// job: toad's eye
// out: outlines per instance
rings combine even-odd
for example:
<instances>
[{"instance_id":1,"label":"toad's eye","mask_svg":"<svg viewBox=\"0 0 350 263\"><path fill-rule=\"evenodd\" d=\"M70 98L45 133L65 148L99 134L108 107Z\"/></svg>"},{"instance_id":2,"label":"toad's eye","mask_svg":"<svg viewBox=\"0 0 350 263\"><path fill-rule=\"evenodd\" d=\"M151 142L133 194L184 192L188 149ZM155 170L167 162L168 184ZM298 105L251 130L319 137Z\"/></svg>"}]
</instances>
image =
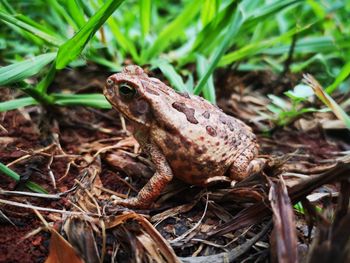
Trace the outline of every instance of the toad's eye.
<instances>
[{"instance_id":1,"label":"toad's eye","mask_svg":"<svg viewBox=\"0 0 350 263\"><path fill-rule=\"evenodd\" d=\"M119 85L119 92L120 96L130 99L134 97L136 93L136 89L135 89L126 83L123 83Z\"/></svg>"}]
</instances>

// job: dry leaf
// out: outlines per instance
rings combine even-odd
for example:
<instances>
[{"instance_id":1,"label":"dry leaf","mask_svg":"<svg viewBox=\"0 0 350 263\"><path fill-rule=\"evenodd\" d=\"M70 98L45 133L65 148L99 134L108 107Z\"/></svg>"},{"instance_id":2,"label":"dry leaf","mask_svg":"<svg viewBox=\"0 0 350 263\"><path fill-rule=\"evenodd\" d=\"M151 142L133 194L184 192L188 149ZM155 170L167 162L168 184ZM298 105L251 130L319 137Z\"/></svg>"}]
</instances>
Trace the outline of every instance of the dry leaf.
<instances>
[{"instance_id":1,"label":"dry leaf","mask_svg":"<svg viewBox=\"0 0 350 263\"><path fill-rule=\"evenodd\" d=\"M46 263L82 263L84 262L76 253L73 248L56 230L52 229L50 229L51 234L50 247L49 255L45 262Z\"/></svg>"},{"instance_id":2,"label":"dry leaf","mask_svg":"<svg viewBox=\"0 0 350 263\"><path fill-rule=\"evenodd\" d=\"M275 248L270 251L277 253L275 255L279 262L290 263L297 263L297 239L293 208L292 209L291 201L288 195L287 189L283 179L281 178L277 184L272 183L270 189L269 198L271 205L273 213L273 217L274 227L272 235L272 241L271 243Z\"/></svg>"}]
</instances>

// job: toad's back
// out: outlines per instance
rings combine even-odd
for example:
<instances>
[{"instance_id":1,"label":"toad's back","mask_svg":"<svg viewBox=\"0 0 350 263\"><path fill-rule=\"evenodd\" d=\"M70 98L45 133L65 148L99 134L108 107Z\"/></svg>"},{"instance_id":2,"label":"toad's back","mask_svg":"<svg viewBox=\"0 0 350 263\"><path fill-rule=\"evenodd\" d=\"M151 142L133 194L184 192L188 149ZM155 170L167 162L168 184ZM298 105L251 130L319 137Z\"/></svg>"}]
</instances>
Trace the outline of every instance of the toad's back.
<instances>
[{"instance_id":1,"label":"toad's back","mask_svg":"<svg viewBox=\"0 0 350 263\"><path fill-rule=\"evenodd\" d=\"M206 180L211 177L218 176L222 176L234 160L247 149L257 150L256 138L249 127L239 120L225 114L217 107L200 97L186 93L179 93L170 88L157 80L150 81L142 81L146 96L153 110L153 119L151 131L151 137L162 150L165 155L167 160L172 168L175 176L189 183L199 185L206 184Z\"/></svg>"}]
</instances>

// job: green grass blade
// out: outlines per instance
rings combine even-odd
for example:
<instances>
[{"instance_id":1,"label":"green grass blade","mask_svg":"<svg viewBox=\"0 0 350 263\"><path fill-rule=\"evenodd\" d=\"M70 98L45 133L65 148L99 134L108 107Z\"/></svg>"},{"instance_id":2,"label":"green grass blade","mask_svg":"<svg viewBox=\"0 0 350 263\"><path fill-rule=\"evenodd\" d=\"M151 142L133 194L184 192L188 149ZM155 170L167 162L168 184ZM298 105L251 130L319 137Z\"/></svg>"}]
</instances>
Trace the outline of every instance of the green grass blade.
<instances>
[{"instance_id":1,"label":"green grass blade","mask_svg":"<svg viewBox=\"0 0 350 263\"><path fill-rule=\"evenodd\" d=\"M215 86L214 88L213 74L211 74L206 84L203 88L202 93L203 93L203 97L208 100L212 103L214 104L216 103ZM198 55L197 58L197 68L198 76L201 78L205 73L207 69L209 64L207 59L203 56L202 55Z\"/></svg>"},{"instance_id":2,"label":"green grass blade","mask_svg":"<svg viewBox=\"0 0 350 263\"><path fill-rule=\"evenodd\" d=\"M148 34L150 29L151 19L151 13L152 15L151 8L151 0L139 0L140 19L142 43L144 43L145 39Z\"/></svg>"},{"instance_id":3,"label":"green grass blade","mask_svg":"<svg viewBox=\"0 0 350 263\"><path fill-rule=\"evenodd\" d=\"M305 26L301 28L295 28L277 37L269 39L264 41L260 41L256 43L249 44L233 52L229 53L222 57L222 58L219 63L219 66L225 66L232 63L254 55L258 53L263 52L263 50L277 43L284 41L288 39L292 36L305 30L309 29L312 25L312 24Z\"/></svg>"},{"instance_id":4,"label":"green grass blade","mask_svg":"<svg viewBox=\"0 0 350 263\"><path fill-rule=\"evenodd\" d=\"M67 8L62 6L57 0L48 0L48 4L56 11L56 13L63 17L66 22L76 31L80 30L79 29L79 26L77 25L75 21L66 10ZM71 0L67 2L74 2L74 0Z\"/></svg>"},{"instance_id":5,"label":"green grass blade","mask_svg":"<svg viewBox=\"0 0 350 263\"><path fill-rule=\"evenodd\" d=\"M225 29L230 22L232 15L233 10L236 10L237 5L236 1L233 1L222 10L208 23L206 25L198 34L192 48L192 52L199 52L203 53L207 48L208 47L208 43L213 43L218 37L221 31L222 33L223 29Z\"/></svg>"},{"instance_id":6,"label":"green grass blade","mask_svg":"<svg viewBox=\"0 0 350 263\"><path fill-rule=\"evenodd\" d=\"M83 8L84 7L80 6L79 1L75 0L69 0L65 2L66 5L71 17L74 18L75 23L77 24L79 28L83 26L86 22L84 16Z\"/></svg>"},{"instance_id":7,"label":"green grass blade","mask_svg":"<svg viewBox=\"0 0 350 263\"><path fill-rule=\"evenodd\" d=\"M19 181L20 179L20 175L19 175L14 171L9 168L5 165L0 162L0 171L2 172L9 177L15 180L15 181ZM33 182L29 181L25 183L25 186L29 189L35 192L48 194L46 193L48 193L43 187Z\"/></svg>"},{"instance_id":8,"label":"green grass blade","mask_svg":"<svg viewBox=\"0 0 350 263\"><path fill-rule=\"evenodd\" d=\"M113 17L110 17L107 21L107 23L111 30L117 42L120 46L124 53L129 53L135 61L136 62L140 61L139 60L139 56L137 52L136 48L132 40L129 40L122 31L121 31L117 22Z\"/></svg>"},{"instance_id":9,"label":"green grass blade","mask_svg":"<svg viewBox=\"0 0 350 263\"><path fill-rule=\"evenodd\" d=\"M184 83L182 78L176 71L172 65L165 60L163 59L159 59L151 62L152 65L158 67L162 72L164 76L168 79L171 84L173 88L181 92L189 92L193 93L191 91L187 89L187 87Z\"/></svg>"},{"instance_id":10,"label":"green grass blade","mask_svg":"<svg viewBox=\"0 0 350 263\"><path fill-rule=\"evenodd\" d=\"M3 112L16 109L23 107L34 105L37 105L38 103L35 99L30 97L25 97L27 98L21 98L3 102L0 102L0 112Z\"/></svg>"},{"instance_id":11,"label":"green grass blade","mask_svg":"<svg viewBox=\"0 0 350 263\"><path fill-rule=\"evenodd\" d=\"M305 60L299 63L292 63L290 71L293 73L297 73L305 69L306 68L310 67L313 63L317 63L319 69L327 73L328 74L324 76L328 78L330 77L333 78L335 77L332 71L332 69L330 63L329 64L327 60L330 59L336 56L326 57L322 54L318 53L316 55L312 56ZM322 67L324 67L324 70L322 70Z\"/></svg>"},{"instance_id":12,"label":"green grass blade","mask_svg":"<svg viewBox=\"0 0 350 263\"><path fill-rule=\"evenodd\" d=\"M21 14L16 14L16 18L21 21L22 21L35 28L52 36L54 36L58 39L60 39L60 38L54 30L53 28L52 28L48 25L47 24L43 25L28 17Z\"/></svg>"},{"instance_id":13,"label":"green grass blade","mask_svg":"<svg viewBox=\"0 0 350 263\"><path fill-rule=\"evenodd\" d=\"M9 177L16 181L19 181L20 179L20 175L19 175L14 171L7 167L7 166L0 162L0 171L7 175Z\"/></svg>"},{"instance_id":14,"label":"green grass blade","mask_svg":"<svg viewBox=\"0 0 350 263\"><path fill-rule=\"evenodd\" d=\"M247 20L244 26L244 30L250 27L254 27L259 23L265 19L270 18L271 16L276 14L282 10L293 5L295 5L299 3L302 3L302 0L281 0L279 1L274 1L270 3L267 1L268 3L264 5L259 8L254 9L253 11L247 14Z\"/></svg>"},{"instance_id":15,"label":"green grass blade","mask_svg":"<svg viewBox=\"0 0 350 263\"><path fill-rule=\"evenodd\" d=\"M215 16L218 11L220 4L220 0L204 0L202 5L201 12L201 21L203 26L204 26L210 22Z\"/></svg>"},{"instance_id":16,"label":"green grass blade","mask_svg":"<svg viewBox=\"0 0 350 263\"><path fill-rule=\"evenodd\" d=\"M16 16L9 15L5 13L0 11L0 19L10 24L18 27L34 35L34 36L38 37L46 42L51 44L55 46L59 46L60 45L62 41L54 36L43 31L27 23L16 18Z\"/></svg>"},{"instance_id":17,"label":"green grass blade","mask_svg":"<svg viewBox=\"0 0 350 263\"><path fill-rule=\"evenodd\" d=\"M52 82L53 81L56 74L56 71L55 62L53 62L50 67L50 69L49 71L41 81L36 85L35 89L39 91L40 93L45 94L47 93L47 89L48 87Z\"/></svg>"},{"instance_id":18,"label":"green grass blade","mask_svg":"<svg viewBox=\"0 0 350 263\"><path fill-rule=\"evenodd\" d=\"M349 76L350 72L350 61L348 61L341 70L340 72L333 83L324 90L329 94L330 94L335 91L340 84Z\"/></svg>"},{"instance_id":19,"label":"green grass blade","mask_svg":"<svg viewBox=\"0 0 350 263\"><path fill-rule=\"evenodd\" d=\"M231 22L223 40L218 47L212 58L210 59L210 63L206 72L201 78L194 92L196 94L200 94L208 79L213 72L221 58L226 51L229 45L231 40L236 36L240 29L244 21L243 15L240 9L238 8L234 14L232 15Z\"/></svg>"},{"instance_id":20,"label":"green grass blade","mask_svg":"<svg viewBox=\"0 0 350 263\"><path fill-rule=\"evenodd\" d=\"M89 20L74 36L60 47L58 53L56 61L56 69L62 69L69 63L79 56L82 51L87 43L93 36L96 32L119 6L125 0L108 0Z\"/></svg>"},{"instance_id":21,"label":"green grass blade","mask_svg":"<svg viewBox=\"0 0 350 263\"><path fill-rule=\"evenodd\" d=\"M29 181L25 183L25 186L29 189L34 192L46 194L50 193L46 190L46 189L39 185L31 181Z\"/></svg>"},{"instance_id":22,"label":"green grass blade","mask_svg":"<svg viewBox=\"0 0 350 263\"><path fill-rule=\"evenodd\" d=\"M307 36L307 37L299 39L297 42L294 50L296 54L320 53L326 53L331 52L338 49L343 49L350 48L350 38L345 36L343 39L334 40L332 36ZM286 45L280 44L282 45L264 50L264 54L271 55L279 55L288 53L290 48L290 44Z\"/></svg>"},{"instance_id":23,"label":"green grass blade","mask_svg":"<svg viewBox=\"0 0 350 263\"><path fill-rule=\"evenodd\" d=\"M46 54L40 55L31 59L19 62L0 68L0 86L1 86L22 80L26 78L34 75L38 73L39 71L53 60L55 59L56 53L48 53Z\"/></svg>"},{"instance_id":24,"label":"green grass blade","mask_svg":"<svg viewBox=\"0 0 350 263\"><path fill-rule=\"evenodd\" d=\"M109 109L112 107L111 106L104 96L105 95L99 94L52 94L53 98L54 98L54 102L56 105L65 106L86 106L103 109Z\"/></svg>"},{"instance_id":25,"label":"green grass blade","mask_svg":"<svg viewBox=\"0 0 350 263\"><path fill-rule=\"evenodd\" d=\"M160 53L166 49L179 35L183 34L185 28L193 19L198 13L201 5L201 1L189 1L180 14L170 23L161 31L157 38L151 46L146 52L142 60L147 61L153 58Z\"/></svg>"}]
</instances>

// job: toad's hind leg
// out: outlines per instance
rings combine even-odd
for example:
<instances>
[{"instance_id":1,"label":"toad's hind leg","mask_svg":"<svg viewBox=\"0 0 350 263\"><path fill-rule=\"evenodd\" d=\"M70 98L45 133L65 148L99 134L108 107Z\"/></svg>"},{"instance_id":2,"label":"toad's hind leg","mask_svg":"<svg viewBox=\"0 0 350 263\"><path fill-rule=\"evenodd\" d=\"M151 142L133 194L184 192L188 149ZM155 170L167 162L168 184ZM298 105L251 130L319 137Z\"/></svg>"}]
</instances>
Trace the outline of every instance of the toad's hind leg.
<instances>
[{"instance_id":1,"label":"toad's hind leg","mask_svg":"<svg viewBox=\"0 0 350 263\"><path fill-rule=\"evenodd\" d=\"M235 181L240 181L244 179L250 175L261 171L266 163L266 160L264 159L259 158L255 158L256 152L257 154L257 149L253 149L253 151L249 150L247 150L239 155L231 165L228 172L231 179Z\"/></svg>"},{"instance_id":2,"label":"toad's hind leg","mask_svg":"<svg viewBox=\"0 0 350 263\"><path fill-rule=\"evenodd\" d=\"M149 144L144 147L146 151L150 154L153 163L154 163L156 171L155 173L147 183L140 191L136 197L130 198L124 200L120 199L114 201L113 204L118 205L135 208L147 208L151 206L154 201L158 198L161 192L165 187L173 178L173 174L171 169L165 157L158 147L152 144Z\"/></svg>"}]
</instances>

